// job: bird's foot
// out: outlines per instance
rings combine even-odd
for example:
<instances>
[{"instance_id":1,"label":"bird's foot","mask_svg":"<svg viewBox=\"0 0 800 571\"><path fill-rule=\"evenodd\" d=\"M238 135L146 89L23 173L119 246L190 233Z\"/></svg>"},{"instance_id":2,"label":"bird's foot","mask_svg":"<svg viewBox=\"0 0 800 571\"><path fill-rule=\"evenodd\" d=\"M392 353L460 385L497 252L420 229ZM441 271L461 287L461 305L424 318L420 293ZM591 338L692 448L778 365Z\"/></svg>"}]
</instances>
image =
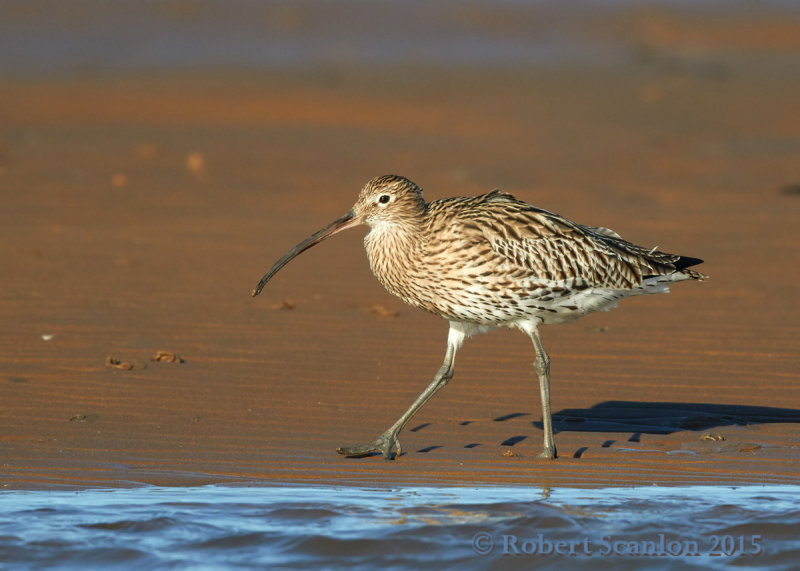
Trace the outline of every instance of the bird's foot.
<instances>
[{"instance_id":1,"label":"bird's foot","mask_svg":"<svg viewBox=\"0 0 800 571\"><path fill-rule=\"evenodd\" d=\"M388 430L371 443L349 447L340 447L336 449L338 453L347 457L357 458L369 456L375 453L381 453L385 459L392 460L395 456L392 452L393 448L396 448L398 456L402 454L402 449L396 435Z\"/></svg>"},{"instance_id":2,"label":"bird's foot","mask_svg":"<svg viewBox=\"0 0 800 571\"><path fill-rule=\"evenodd\" d=\"M557 454L555 446L547 446L543 448L543 450L536 458L551 460L557 458Z\"/></svg>"}]
</instances>

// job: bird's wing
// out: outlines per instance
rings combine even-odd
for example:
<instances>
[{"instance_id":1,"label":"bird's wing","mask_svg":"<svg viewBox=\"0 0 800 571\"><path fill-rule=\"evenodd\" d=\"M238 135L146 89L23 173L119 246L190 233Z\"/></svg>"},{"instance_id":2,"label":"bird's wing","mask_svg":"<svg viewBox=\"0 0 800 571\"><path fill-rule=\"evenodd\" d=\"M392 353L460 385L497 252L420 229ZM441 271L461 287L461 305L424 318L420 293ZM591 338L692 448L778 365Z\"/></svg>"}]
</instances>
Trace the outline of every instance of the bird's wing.
<instances>
[{"instance_id":1,"label":"bird's wing","mask_svg":"<svg viewBox=\"0 0 800 571\"><path fill-rule=\"evenodd\" d=\"M587 225L586 229L600 235L618 239L623 239L620 235L614 231L608 228L602 227L588 227Z\"/></svg>"},{"instance_id":2,"label":"bird's wing","mask_svg":"<svg viewBox=\"0 0 800 571\"><path fill-rule=\"evenodd\" d=\"M644 276L667 274L675 271L674 263L679 257L640 247L624 240L611 230L579 225L563 217L516 200L513 196L495 191L482 197L470 208L460 210L469 214L466 227L472 229L473 239L481 239L490 245L492 254L518 270L526 271L531 278L545 282L574 282L589 287L602 287L618 289L629 289L641 285ZM478 230L482 236L474 235Z\"/></svg>"}]
</instances>

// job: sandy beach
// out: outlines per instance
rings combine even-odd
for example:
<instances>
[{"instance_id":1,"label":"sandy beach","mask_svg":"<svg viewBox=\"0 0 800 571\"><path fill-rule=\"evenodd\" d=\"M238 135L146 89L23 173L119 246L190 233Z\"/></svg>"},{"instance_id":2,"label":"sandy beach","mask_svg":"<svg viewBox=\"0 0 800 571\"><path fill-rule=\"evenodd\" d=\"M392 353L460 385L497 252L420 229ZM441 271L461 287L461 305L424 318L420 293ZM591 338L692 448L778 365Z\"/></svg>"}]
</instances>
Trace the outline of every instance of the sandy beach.
<instances>
[{"instance_id":1,"label":"sandy beach","mask_svg":"<svg viewBox=\"0 0 800 571\"><path fill-rule=\"evenodd\" d=\"M797 51L797 21L778 15L717 21L698 42L699 20L632 9L619 8L616 30L631 44L630 56L614 65L427 65L413 62L382 66L352 64L250 72L236 69L5 78L0 83L0 455L0 485L7 489L227 483L422 484L525 484L551 486L800 483L800 265L800 74L785 62ZM458 355L454 380L427 405L399 437L405 453L394 461L341 458L334 448L372 439L388 427L429 383L444 357L447 322L409 307L385 292L370 272L361 243L366 229L341 234L292 261L255 300L248 293L277 258L301 240L349 210L365 181L385 172L406 175L425 189L426 199L483 193L496 187L583 224L605 226L636 243L703 259L707 282L676 284L670 294L625 300L616 310L541 331L552 360L552 403L559 459L536 460L541 444L541 414L531 342L518 332L502 330L469 339Z\"/></svg>"}]
</instances>

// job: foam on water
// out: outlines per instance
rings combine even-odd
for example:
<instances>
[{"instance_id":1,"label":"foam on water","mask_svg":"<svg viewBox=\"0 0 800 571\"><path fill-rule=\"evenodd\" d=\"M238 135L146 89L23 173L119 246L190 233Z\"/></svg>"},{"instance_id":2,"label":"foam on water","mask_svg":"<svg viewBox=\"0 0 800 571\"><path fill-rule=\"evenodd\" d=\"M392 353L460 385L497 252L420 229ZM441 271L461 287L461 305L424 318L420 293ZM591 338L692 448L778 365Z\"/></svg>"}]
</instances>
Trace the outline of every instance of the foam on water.
<instances>
[{"instance_id":1,"label":"foam on water","mask_svg":"<svg viewBox=\"0 0 800 571\"><path fill-rule=\"evenodd\" d=\"M349 487L207 487L191 488L146 487L134 489L34 492L10 491L0 494L0 567L64 569L84 567L219 569L232 567L284 569L431 569L538 568L547 567L637 569L729 568L793 569L800 549L800 486L781 486L576 489L546 489L509 487L368 489Z\"/></svg>"}]
</instances>

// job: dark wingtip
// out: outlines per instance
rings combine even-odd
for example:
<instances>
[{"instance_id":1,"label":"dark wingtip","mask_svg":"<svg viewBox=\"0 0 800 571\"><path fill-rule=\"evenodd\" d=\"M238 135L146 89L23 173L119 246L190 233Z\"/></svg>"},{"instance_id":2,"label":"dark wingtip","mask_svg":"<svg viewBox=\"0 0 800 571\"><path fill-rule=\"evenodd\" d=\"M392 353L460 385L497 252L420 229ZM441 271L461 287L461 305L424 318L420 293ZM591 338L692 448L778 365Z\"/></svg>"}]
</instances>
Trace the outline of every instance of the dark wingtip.
<instances>
[{"instance_id":1,"label":"dark wingtip","mask_svg":"<svg viewBox=\"0 0 800 571\"><path fill-rule=\"evenodd\" d=\"M677 271L680 271L693 266L701 264L705 261L704 260L696 258L684 256L681 256L677 261L673 263L674 266Z\"/></svg>"}]
</instances>

